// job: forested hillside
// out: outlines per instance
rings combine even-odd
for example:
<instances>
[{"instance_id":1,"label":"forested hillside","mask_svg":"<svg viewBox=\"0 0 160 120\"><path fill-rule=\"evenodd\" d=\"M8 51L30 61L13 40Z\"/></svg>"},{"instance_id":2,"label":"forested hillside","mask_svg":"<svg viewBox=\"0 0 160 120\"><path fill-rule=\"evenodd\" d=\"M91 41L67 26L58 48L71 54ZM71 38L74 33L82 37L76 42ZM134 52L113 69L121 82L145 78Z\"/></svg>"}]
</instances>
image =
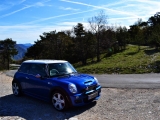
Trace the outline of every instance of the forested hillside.
<instances>
[{"instance_id":1,"label":"forested hillside","mask_svg":"<svg viewBox=\"0 0 160 120\"><path fill-rule=\"evenodd\" d=\"M87 64L87 59L93 59L95 56L98 63L101 60L100 57L101 54L105 54L109 56L118 52L120 52L126 49L126 44L131 44L138 45L137 50L138 51L140 50L140 46L144 45L154 47L155 49L159 49L160 43L160 12L158 12L154 15L149 18L148 21L142 21L142 19L138 19L135 23L136 24L131 25L129 29L128 29L124 26L125 27L119 26L120 27L112 26L108 26L107 23L107 19L106 15L102 12L101 11L98 15L93 17L89 19L89 23L90 29L85 28L83 24L79 23L70 30L58 32L54 31L49 32L45 32L41 35L39 40L35 41L35 44L30 48L29 48L27 54L26 52L26 56L27 58L36 59L64 59L69 61L72 63L76 63L80 61L83 65Z\"/></svg>"}]
</instances>

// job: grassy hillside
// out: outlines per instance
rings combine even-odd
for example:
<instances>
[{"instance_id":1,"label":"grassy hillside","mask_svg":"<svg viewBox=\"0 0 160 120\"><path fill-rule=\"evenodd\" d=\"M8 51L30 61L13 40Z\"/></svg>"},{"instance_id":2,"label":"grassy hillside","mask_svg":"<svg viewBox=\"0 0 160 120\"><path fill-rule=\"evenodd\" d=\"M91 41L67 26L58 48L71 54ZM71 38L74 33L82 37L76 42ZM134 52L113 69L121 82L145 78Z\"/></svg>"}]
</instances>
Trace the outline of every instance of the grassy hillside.
<instances>
[{"instance_id":1,"label":"grassy hillside","mask_svg":"<svg viewBox=\"0 0 160 120\"><path fill-rule=\"evenodd\" d=\"M119 74L129 74L148 73L159 73L160 71L160 51L153 49L155 48L151 48L144 46L139 47L141 48L139 52L138 51L138 46L136 46L128 45L125 51L115 54L109 57L105 57L105 55L100 56L102 57L101 62L97 63L91 63L85 66L83 66L77 67L78 72L86 73L90 73L95 74L93 73L102 74L106 74L104 73L110 74L114 74L112 73ZM88 61L90 61L89 59Z\"/></svg>"}]
</instances>

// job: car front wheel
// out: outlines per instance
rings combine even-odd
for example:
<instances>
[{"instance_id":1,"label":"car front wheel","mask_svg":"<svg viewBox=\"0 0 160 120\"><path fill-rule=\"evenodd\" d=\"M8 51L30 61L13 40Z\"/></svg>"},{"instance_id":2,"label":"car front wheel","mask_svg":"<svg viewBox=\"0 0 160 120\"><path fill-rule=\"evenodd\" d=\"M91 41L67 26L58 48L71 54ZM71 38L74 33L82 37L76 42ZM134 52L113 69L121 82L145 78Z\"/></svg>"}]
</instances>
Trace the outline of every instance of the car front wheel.
<instances>
[{"instance_id":1,"label":"car front wheel","mask_svg":"<svg viewBox=\"0 0 160 120\"><path fill-rule=\"evenodd\" d=\"M68 108L67 101L67 100L65 96L62 92L57 91L53 93L52 98L52 103L55 109L59 111L62 111L67 109Z\"/></svg>"},{"instance_id":2,"label":"car front wheel","mask_svg":"<svg viewBox=\"0 0 160 120\"><path fill-rule=\"evenodd\" d=\"M16 96L20 96L21 94L21 90L20 86L17 82L13 82L12 87L13 94Z\"/></svg>"}]
</instances>

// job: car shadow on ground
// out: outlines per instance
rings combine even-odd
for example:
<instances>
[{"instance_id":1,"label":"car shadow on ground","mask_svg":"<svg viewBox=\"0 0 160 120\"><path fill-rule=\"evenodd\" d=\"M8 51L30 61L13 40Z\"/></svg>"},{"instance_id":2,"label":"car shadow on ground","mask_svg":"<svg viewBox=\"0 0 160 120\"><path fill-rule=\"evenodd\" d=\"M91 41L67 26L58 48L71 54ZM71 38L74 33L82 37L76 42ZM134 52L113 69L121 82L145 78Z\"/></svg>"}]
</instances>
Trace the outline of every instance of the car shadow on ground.
<instances>
[{"instance_id":1,"label":"car shadow on ground","mask_svg":"<svg viewBox=\"0 0 160 120\"><path fill-rule=\"evenodd\" d=\"M70 109L66 111L60 112L54 109L51 103L46 103L48 102L43 101L33 98L29 97L24 95L20 97L15 97L14 95L10 94L11 95L7 95L0 98L0 116L6 117L7 116L18 116L24 119L31 120L44 120L42 119L48 120L52 120L50 119L57 120L63 120L68 119L75 116L80 114L93 107L96 105L96 101L92 102L92 103L82 107L76 107L70 108Z\"/></svg>"}]
</instances>

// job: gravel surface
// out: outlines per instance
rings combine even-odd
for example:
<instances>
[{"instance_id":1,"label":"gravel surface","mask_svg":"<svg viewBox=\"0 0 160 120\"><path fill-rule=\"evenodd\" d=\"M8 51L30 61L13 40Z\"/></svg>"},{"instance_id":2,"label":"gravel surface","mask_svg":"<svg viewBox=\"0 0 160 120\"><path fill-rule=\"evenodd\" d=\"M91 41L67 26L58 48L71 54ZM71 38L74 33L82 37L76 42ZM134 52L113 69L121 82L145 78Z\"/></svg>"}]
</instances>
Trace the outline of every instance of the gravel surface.
<instances>
[{"instance_id":1,"label":"gravel surface","mask_svg":"<svg viewBox=\"0 0 160 120\"><path fill-rule=\"evenodd\" d=\"M11 85L12 78L5 76L1 71L0 76L0 120L22 120L26 119L27 120L69 120L67 119L74 120L160 120L160 89L122 89L104 88L102 89L101 98L96 102L94 102L89 105L81 107L76 107L64 112L59 112L54 109L51 104L40 100L29 97L24 95L20 97L16 97L12 94Z\"/></svg>"}]
</instances>

